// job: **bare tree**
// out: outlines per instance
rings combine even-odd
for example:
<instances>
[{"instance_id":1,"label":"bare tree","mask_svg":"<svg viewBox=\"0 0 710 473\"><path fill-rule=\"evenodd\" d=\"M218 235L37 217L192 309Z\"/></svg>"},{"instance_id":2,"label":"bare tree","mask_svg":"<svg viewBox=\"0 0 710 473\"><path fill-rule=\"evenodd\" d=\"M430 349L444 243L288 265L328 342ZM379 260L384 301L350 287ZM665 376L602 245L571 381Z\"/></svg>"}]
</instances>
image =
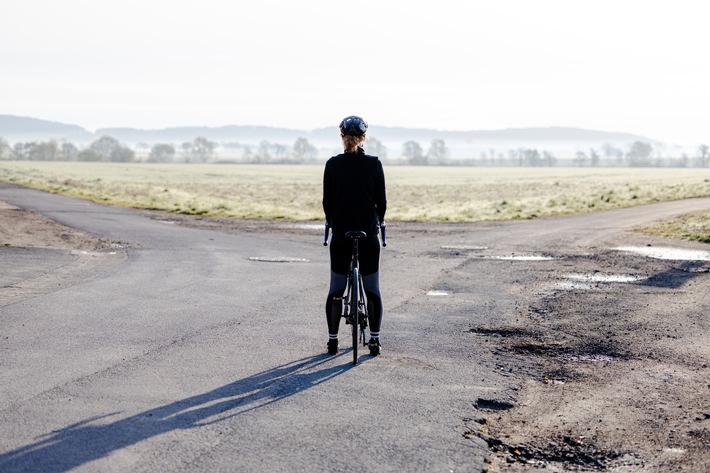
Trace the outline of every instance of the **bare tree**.
<instances>
[{"instance_id":1,"label":"bare tree","mask_svg":"<svg viewBox=\"0 0 710 473\"><path fill-rule=\"evenodd\" d=\"M309 141L305 138L299 137L295 142L292 149L294 158L298 162L304 162L309 161L313 159L317 156L317 148L311 145Z\"/></svg>"},{"instance_id":2,"label":"bare tree","mask_svg":"<svg viewBox=\"0 0 710 473\"><path fill-rule=\"evenodd\" d=\"M434 139L430 142L430 146L427 152L426 156L430 164L440 165L445 164L449 157L449 151L443 139Z\"/></svg>"},{"instance_id":3,"label":"bare tree","mask_svg":"<svg viewBox=\"0 0 710 473\"><path fill-rule=\"evenodd\" d=\"M587 156L585 152L581 151L577 151L573 160L573 162L581 167L584 166L587 160Z\"/></svg>"},{"instance_id":4,"label":"bare tree","mask_svg":"<svg viewBox=\"0 0 710 473\"><path fill-rule=\"evenodd\" d=\"M76 161L79 151L77 147L73 143L65 142L60 146L62 159L66 161Z\"/></svg>"},{"instance_id":5,"label":"bare tree","mask_svg":"<svg viewBox=\"0 0 710 473\"><path fill-rule=\"evenodd\" d=\"M10 154L11 148L6 140L0 137L0 160L5 160L10 158Z\"/></svg>"},{"instance_id":6,"label":"bare tree","mask_svg":"<svg viewBox=\"0 0 710 473\"><path fill-rule=\"evenodd\" d=\"M159 143L152 146L147 160L148 162L165 163L172 162L174 158L176 153L176 148L171 144L167 144Z\"/></svg>"},{"instance_id":7,"label":"bare tree","mask_svg":"<svg viewBox=\"0 0 710 473\"><path fill-rule=\"evenodd\" d=\"M526 149L522 151L523 162L530 166L542 166L542 160L539 151L536 149Z\"/></svg>"},{"instance_id":8,"label":"bare tree","mask_svg":"<svg viewBox=\"0 0 710 473\"><path fill-rule=\"evenodd\" d=\"M192 157L195 162L204 163L212 159L214 155L214 152L217 144L213 142L204 137L197 137L193 142L192 153Z\"/></svg>"},{"instance_id":9,"label":"bare tree","mask_svg":"<svg viewBox=\"0 0 710 473\"><path fill-rule=\"evenodd\" d=\"M59 147L56 141L52 140L46 142L34 143L29 153L29 159L35 161L54 161L60 159L60 152Z\"/></svg>"},{"instance_id":10,"label":"bare tree","mask_svg":"<svg viewBox=\"0 0 710 473\"><path fill-rule=\"evenodd\" d=\"M368 136L366 140L365 147L369 155L370 154L376 156L383 160L387 158L387 147L380 141L374 137Z\"/></svg>"},{"instance_id":11,"label":"bare tree","mask_svg":"<svg viewBox=\"0 0 710 473\"><path fill-rule=\"evenodd\" d=\"M406 159L408 164L415 165L424 165L428 164L427 156L424 156L422 147L418 142L414 141L408 141L403 144L402 150L402 154Z\"/></svg>"},{"instance_id":12,"label":"bare tree","mask_svg":"<svg viewBox=\"0 0 710 473\"><path fill-rule=\"evenodd\" d=\"M635 141L632 145L630 151L627 153L627 157L631 166L646 166L650 164L650 156L653 149L649 143L640 141Z\"/></svg>"},{"instance_id":13,"label":"bare tree","mask_svg":"<svg viewBox=\"0 0 710 473\"><path fill-rule=\"evenodd\" d=\"M702 143L698 148L698 161L699 165L703 168L707 167L710 162L710 147Z\"/></svg>"},{"instance_id":14,"label":"bare tree","mask_svg":"<svg viewBox=\"0 0 710 473\"><path fill-rule=\"evenodd\" d=\"M96 151L92 149L87 149L78 153L77 158L78 161L94 162L98 162L102 161L106 158Z\"/></svg>"},{"instance_id":15,"label":"bare tree","mask_svg":"<svg viewBox=\"0 0 710 473\"><path fill-rule=\"evenodd\" d=\"M553 166L556 164L557 160L553 153L549 151L545 150L543 150L542 157L544 164L548 166Z\"/></svg>"},{"instance_id":16,"label":"bare tree","mask_svg":"<svg viewBox=\"0 0 710 473\"><path fill-rule=\"evenodd\" d=\"M590 166L595 167L599 166L600 162L600 156L596 149L592 148L589 150Z\"/></svg>"}]
</instances>

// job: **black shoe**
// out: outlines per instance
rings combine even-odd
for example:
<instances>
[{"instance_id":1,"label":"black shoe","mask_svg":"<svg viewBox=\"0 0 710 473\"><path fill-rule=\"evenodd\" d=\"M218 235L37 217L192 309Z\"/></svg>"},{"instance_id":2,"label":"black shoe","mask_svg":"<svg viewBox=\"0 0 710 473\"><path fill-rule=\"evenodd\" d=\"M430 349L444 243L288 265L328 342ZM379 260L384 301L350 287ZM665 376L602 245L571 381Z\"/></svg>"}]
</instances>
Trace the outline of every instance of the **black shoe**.
<instances>
[{"instance_id":1,"label":"black shoe","mask_svg":"<svg viewBox=\"0 0 710 473\"><path fill-rule=\"evenodd\" d=\"M373 338L371 338L368 343L368 346L370 353L371 356L377 356L380 354L381 346L379 339Z\"/></svg>"},{"instance_id":2,"label":"black shoe","mask_svg":"<svg viewBox=\"0 0 710 473\"><path fill-rule=\"evenodd\" d=\"M338 352L338 340L336 339L329 339L327 345L327 350L328 354L333 355L337 354Z\"/></svg>"}]
</instances>

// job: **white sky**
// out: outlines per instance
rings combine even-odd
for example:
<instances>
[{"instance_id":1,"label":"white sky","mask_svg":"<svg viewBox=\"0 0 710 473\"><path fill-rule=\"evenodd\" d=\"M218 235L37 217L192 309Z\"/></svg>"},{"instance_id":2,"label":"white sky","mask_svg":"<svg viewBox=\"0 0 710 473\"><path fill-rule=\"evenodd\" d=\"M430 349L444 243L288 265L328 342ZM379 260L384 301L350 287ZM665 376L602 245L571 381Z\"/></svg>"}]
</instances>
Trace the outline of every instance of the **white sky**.
<instances>
[{"instance_id":1,"label":"white sky","mask_svg":"<svg viewBox=\"0 0 710 473\"><path fill-rule=\"evenodd\" d=\"M194 1L170 0L6 0L0 9L0 113L33 117L75 124L91 129L119 126L149 128L176 126L266 125L305 129L336 125L345 115L360 114L372 124L457 130L560 126L635 133L688 146L710 141L710 62L706 56L710 35L707 11L702 0L505 0L491 1L439 0L420 2L397 0L302 0Z\"/></svg>"}]
</instances>

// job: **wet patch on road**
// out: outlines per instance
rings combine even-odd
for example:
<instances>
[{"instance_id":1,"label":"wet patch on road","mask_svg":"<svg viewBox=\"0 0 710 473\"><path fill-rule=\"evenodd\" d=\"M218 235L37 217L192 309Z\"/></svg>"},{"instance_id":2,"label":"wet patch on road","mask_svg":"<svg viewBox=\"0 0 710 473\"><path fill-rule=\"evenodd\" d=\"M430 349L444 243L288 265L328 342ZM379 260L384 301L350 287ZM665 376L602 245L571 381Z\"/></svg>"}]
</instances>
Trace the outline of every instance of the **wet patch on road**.
<instances>
[{"instance_id":1,"label":"wet patch on road","mask_svg":"<svg viewBox=\"0 0 710 473\"><path fill-rule=\"evenodd\" d=\"M305 258L287 257L258 257L249 257L250 261L260 262L279 263L308 263L311 261Z\"/></svg>"},{"instance_id":2,"label":"wet patch on road","mask_svg":"<svg viewBox=\"0 0 710 473\"><path fill-rule=\"evenodd\" d=\"M561 290L592 290L620 284L629 284L642 282L648 279L646 276L627 274L612 274L606 273L595 272L591 273L574 273L564 274L560 277L567 280L558 282L554 285L554 289Z\"/></svg>"},{"instance_id":3,"label":"wet patch on road","mask_svg":"<svg viewBox=\"0 0 710 473\"><path fill-rule=\"evenodd\" d=\"M489 248L485 246L467 245L443 245L442 244L441 249L448 250L452 250L475 251L479 251L486 250Z\"/></svg>"},{"instance_id":4,"label":"wet patch on road","mask_svg":"<svg viewBox=\"0 0 710 473\"><path fill-rule=\"evenodd\" d=\"M484 256L485 259L501 260L508 261L550 261L556 259L552 256L529 254L524 254L518 255L512 254L510 255L498 255Z\"/></svg>"},{"instance_id":5,"label":"wet patch on road","mask_svg":"<svg viewBox=\"0 0 710 473\"><path fill-rule=\"evenodd\" d=\"M426 295L431 296L447 296L451 295L450 292L449 292L442 290L429 290Z\"/></svg>"},{"instance_id":6,"label":"wet patch on road","mask_svg":"<svg viewBox=\"0 0 710 473\"><path fill-rule=\"evenodd\" d=\"M613 248L613 250L624 252L629 252L656 259L683 261L710 261L710 251L695 250L663 247L636 247L630 246L628 247L621 247Z\"/></svg>"}]
</instances>

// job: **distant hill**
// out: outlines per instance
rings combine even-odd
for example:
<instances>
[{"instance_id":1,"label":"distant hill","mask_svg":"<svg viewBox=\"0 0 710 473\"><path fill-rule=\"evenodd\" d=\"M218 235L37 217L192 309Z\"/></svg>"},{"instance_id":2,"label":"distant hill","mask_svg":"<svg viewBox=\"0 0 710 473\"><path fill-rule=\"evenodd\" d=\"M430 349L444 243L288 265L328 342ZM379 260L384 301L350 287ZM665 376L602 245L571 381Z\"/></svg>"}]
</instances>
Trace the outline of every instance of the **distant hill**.
<instances>
[{"instance_id":1,"label":"distant hill","mask_svg":"<svg viewBox=\"0 0 710 473\"><path fill-rule=\"evenodd\" d=\"M20 141L65 140L80 145L89 143L105 135L109 135L130 146L140 143L151 145L157 143L172 143L177 145L191 141L200 136L219 143L237 143L253 145L266 141L291 146L299 136L307 139L314 145L325 150L336 149L340 146L337 126L308 130L298 130L261 126L179 127L160 129L114 128L100 129L93 133L78 126L32 118L0 114L0 136L11 143ZM492 148L507 149L526 147L545 149L553 151L581 149L585 150L591 147L599 147L606 143L619 147L626 146L638 140L657 144L655 140L633 134L599 131L567 127L519 128L492 130L457 131L379 126L372 123L369 134L383 143L393 154L397 154L403 143L410 140L418 141L425 150L433 139L443 139L452 152L462 156L469 156L478 151Z\"/></svg>"},{"instance_id":2,"label":"distant hill","mask_svg":"<svg viewBox=\"0 0 710 473\"><path fill-rule=\"evenodd\" d=\"M90 141L94 139L94 134L76 125L72 125L49 121L33 118L8 115L0 115L0 137L12 142L55 139L60 140L75 141L79 142Z\"/></svg>"}]
</instances>

